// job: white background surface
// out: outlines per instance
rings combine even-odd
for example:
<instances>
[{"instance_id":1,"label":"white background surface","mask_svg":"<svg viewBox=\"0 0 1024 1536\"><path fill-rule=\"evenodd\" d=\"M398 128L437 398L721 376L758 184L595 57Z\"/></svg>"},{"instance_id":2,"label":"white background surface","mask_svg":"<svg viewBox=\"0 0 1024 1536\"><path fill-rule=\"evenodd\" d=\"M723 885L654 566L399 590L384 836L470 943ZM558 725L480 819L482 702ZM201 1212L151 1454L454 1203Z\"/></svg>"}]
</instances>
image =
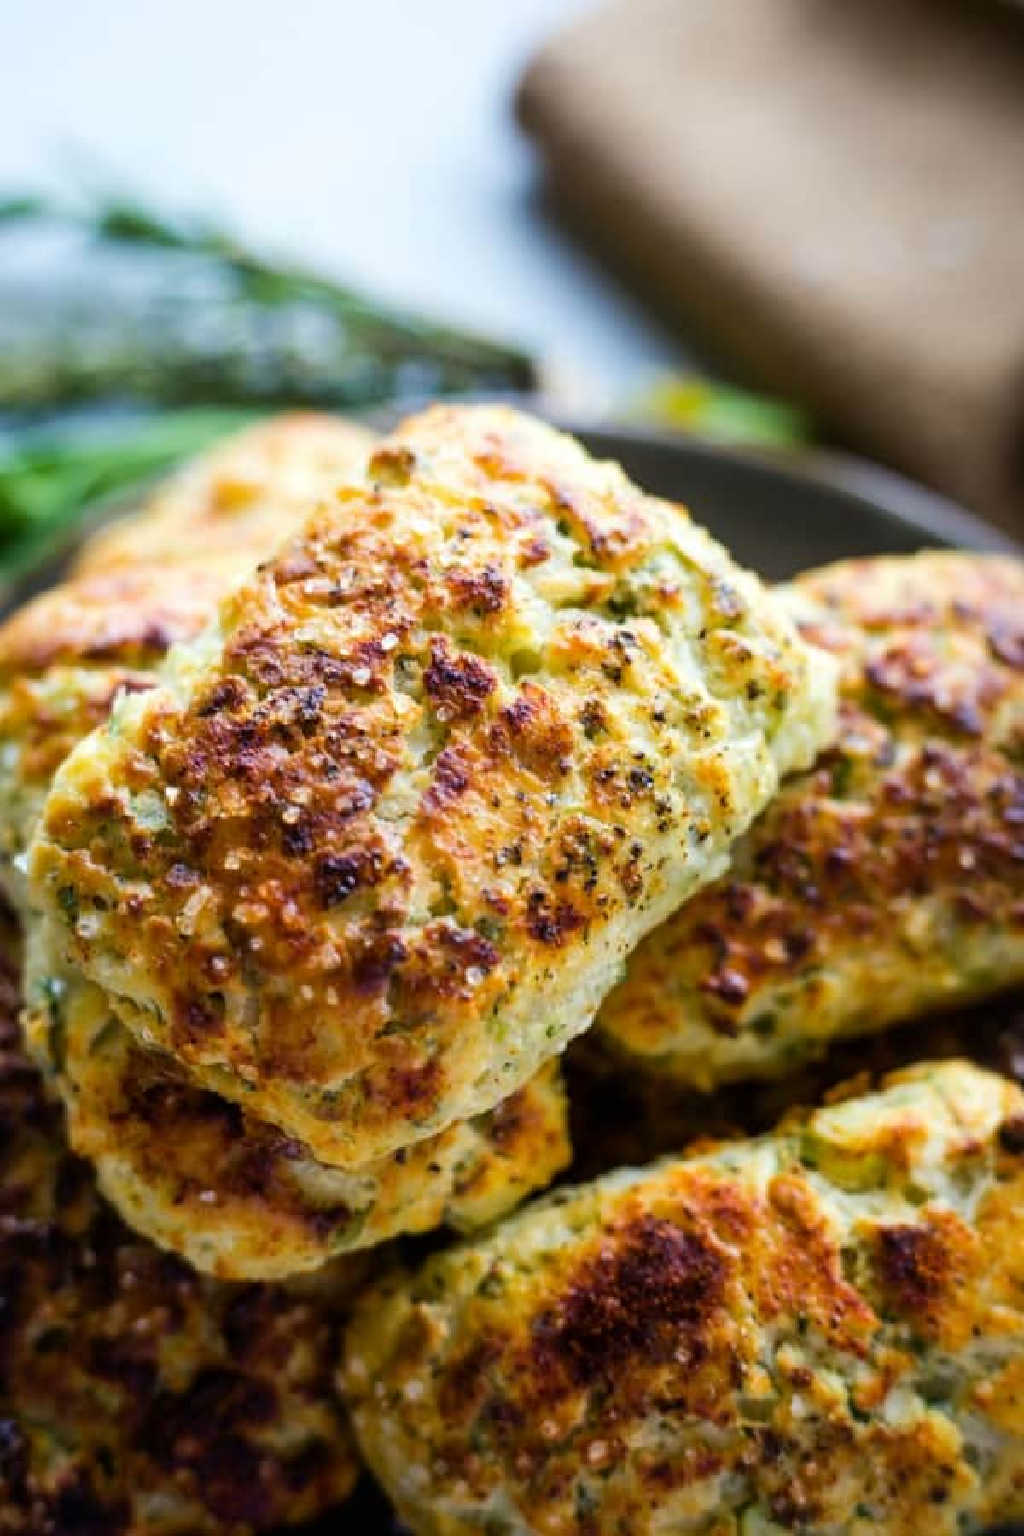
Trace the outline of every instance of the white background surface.
<instances>
[{"instance_id":1,"label":"white background surface","mask_svg":"<svg viewBox=\"0 0 1024 1536\"><path fill-rule=\"evenodd\" d=\"M623 396L677 355L673 345L627 296L544 218L535 205L535 158L511 119L515 80L534 47L593 0L247 0L172 0L0 0L0 192L17 189L82 166L169 207L215 213L243 235L314 263L386 296L517 339L556 359L594 405Z\"/></svg>"}]
</instances>

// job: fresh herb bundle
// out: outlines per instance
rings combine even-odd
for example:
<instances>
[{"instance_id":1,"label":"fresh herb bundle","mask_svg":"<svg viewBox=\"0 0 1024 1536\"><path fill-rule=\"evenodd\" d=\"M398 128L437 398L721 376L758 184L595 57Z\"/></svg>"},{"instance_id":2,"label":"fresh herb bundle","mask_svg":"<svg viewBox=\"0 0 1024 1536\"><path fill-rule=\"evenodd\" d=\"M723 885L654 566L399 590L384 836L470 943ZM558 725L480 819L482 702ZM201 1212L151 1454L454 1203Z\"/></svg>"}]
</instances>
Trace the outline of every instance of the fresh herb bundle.
<instances>
[{"instance_id":1,"label":"fresh herb bundle","mask_svg":"<svg viewBox=\"0 0 1024 1536\"><path fill-rule=\"evenodd\" d=\"M267 260L205 222L167 221L135 203L110 198L86 209L25 196L0 202L0 232L54 227L84 242L70 281L39 294L0 290L0 411L23 413L118 399L162 405L317 405L352 410L392 401L474 391L523 392L535 385L535 366L522 351L386 307L321 275Z\"/></svg>"}]
</instances>

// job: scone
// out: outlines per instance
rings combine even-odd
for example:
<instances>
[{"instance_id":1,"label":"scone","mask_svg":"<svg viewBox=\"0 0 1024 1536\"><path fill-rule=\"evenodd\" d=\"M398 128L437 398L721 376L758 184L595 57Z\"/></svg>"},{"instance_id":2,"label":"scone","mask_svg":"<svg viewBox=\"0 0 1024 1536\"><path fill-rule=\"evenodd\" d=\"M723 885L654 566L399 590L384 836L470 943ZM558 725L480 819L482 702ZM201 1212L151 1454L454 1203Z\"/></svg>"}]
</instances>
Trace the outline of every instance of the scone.
<instances>
[{"instance_id":1,"label":"scone","mask_svg":"<svg viewBox=\"0 0 1024 1536\"><path fill-rule=\"evenodd\" d=\"M346 480L361 468L374 444L374 435L357 423L325 413L297 411L273 415L220 441L159 485L141 509L98 531L80 547L75 570L90 573L142 562L174 562L195 556L217 559L241 548L252 553L252 564L274 551L281 539L281 527L299 521L328 485Z\"/></svg>"},{"instance_id":2,"label":"scone","mask_svg":"<svg viewBox=\"0 0 1024 1536\"><path fill-rule=\"evenodd\" d=\"M0 886L9 900L25 914L25 853L55 772L73 747L108 716L117 695L150 687L153 672L173 642L194 638L209 621L220 599L248 564L238 552L155 564L126 565L74 578L41 594L0 625ZM281 524L282 539L289 525Z\"/></svg>"},{"instance_id":3,"label":"scone","mask_svg":"<svg viewBox=\"0 0 1024 1536\"><path fill-rule=\"evenodd\" d=\"M318 1164L300 1143L239 1110L238 1106L180 1080L173 1060L142 1049L110 1015L96 987L65 988L59 979L45 975L34 982L27 1022L37 1061L51 1070L68 1108L70 1141L95 1164L101 1189L137 1231L223 1279L275 1279L322 1265L329 1256L444 1223L468 1230L502 1214L552 1178L569 1159L564 1093L553 1065L492 1111L449 1128L406 1154L343 1172ZM311 416L277 419L239 436L180 474L145 510L99 539L88 571L26 605L0 629L0 821L8 893L24 898L19 865L54 772L74 745L109 713L115 695L151 687L153 671L172 642L197 635L232 582L258 561L275 530L278 543L296 521L299 493L310 503L334 491L335 476L357 473L367 435L341 422ZM235 547L215 536L209 553L197 555L209 519L239 535ZM257 530L240 486L255 482L260 468ZM172 553L170 519L180 535ZM167 540L164 563L152 558Z\"/></svg>"},{"instance_id":4,"label":"scone","mask_svg":"<svg viewBox=\"0 0 1024 1536\"><path fill-rule=\"evenodd\" d=\"M498 1227L487 1239L439 1254L412 1278L398 1273L361 1299L348 1334L342 1379L362 1452L410 1528L420 1536L499 1530L506 1535L688 1532L732 1536L792 1531L848 1536L949 1536L1024 1515L1024 1095L1014 1084L964 1063L947 1063L900 1073L879 1093L826 1107L760 1140L742 1141L558 1193Z\"/></svg>"},{"instance_id":5,"label":"scone","mask_svg":"<svg viewBox=\"0 0 1024 1536\"><path fill-rule=\"evenodd\" d=\"M192 1085L171 1058L141 1046L109 1008L99 987L50 979L24 1018L33 1055L51 1071L68 1112L68 1132L73 1148L93 1163L99 1188L137 1232L183 1257L200 1271L228 1280L275 1280L320 1267L331 1258L441 1226L471 1232L508 1213L532 1192L544 1188L569 1163L568 1107L557 1061L548 1062L524 1087L491 1110L373 1162L344 1169L318 1162L302 1143L215 1093Z\"/></svg>"},{"instance_id":6,"label":"scone","mask_svg":"<svg viewBox=\"0 0 1024 1536\"><path fill-rule=\"evenodd\" d=\"M612 1060L706 1090L735 1078L789 1074L838 1036L869 1032L939 1009L952 1008L1024 982L1024 562L957 552L851 561L801 576L783 597L806 637L835 654L842 668L840 738L807 773L791 779L734 850L728 873L649 936L628 961L626 980L605 1001L593 1036L609 1046Z\"/></svg>"},{"instance_id":7,"label":"scone","mask_svg":"<svg viewBox=\"0 0 1024 1536\"><path fill-rule=\"evenodd\" d=\"M142 509L86 542L73 577L33 600L0 625L0 888L22 909L25 903L24 854L54 773L74 745L107 716L118 692L144 690L171 643L194 638L211 618L223 593L287 536L317 500L360 471L373 440L365 430L339 418L311 413L278 416L227 439L155 490Z\"/></svg>"},{"instance_id":8,"label":"scone","mask_svg":"<svg viewBox=\"0 0 1024 1536\"><path fill-rule=\"evenodd\" d=\"M495 1107L586 1027L636 941L725 866L730 845L791 770L807 766L834 728L834 666L800 639L778 602L677 508L640 493L614 465L596 463L572 440L505 407L437 407L406 423L372 456L365 480L346 488L221 605L219 625L172 652L158 688L119 701L108 723L79 746L57 775L30 858L45 972L95 983L138 1042L171 1055L189 1078L302 1141L319 1161L350 1167L373 1161Z\"/></svg>"},{"instance_id":9,"label":"scone","mask_svg":"<svg viewBox=\"0 0 1024 1536\"><path fill-rule=\"evenodd\" d=\"M302 1284L234 1286L207 1280L128 1231L98 1194L87 1164L67 1152L60 1108L50 1101L18 1041L16 959L5 953L0 968L0 1326L4 1350L0 1392L0 1532L10 1536L243 1536L307 1520L343 1502L355 1482L359 1464L345 1414L332 1389L332 1359L341 1322L366 1266L360 1259L342 1260ZM6 951L15 940L4 918L1 937Z\"/></svg>"}]
</instances>

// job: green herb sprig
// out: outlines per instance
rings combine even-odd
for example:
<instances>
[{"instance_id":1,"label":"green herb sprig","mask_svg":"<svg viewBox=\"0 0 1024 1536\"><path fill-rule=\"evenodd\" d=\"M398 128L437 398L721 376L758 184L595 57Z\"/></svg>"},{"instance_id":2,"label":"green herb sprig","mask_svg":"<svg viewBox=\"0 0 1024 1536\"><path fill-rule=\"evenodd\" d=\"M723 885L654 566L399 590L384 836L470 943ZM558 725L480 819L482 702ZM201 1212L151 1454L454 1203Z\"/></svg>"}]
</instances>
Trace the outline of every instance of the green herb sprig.
<instances>
[{"instance_id":1,"label":"green herb sprig","mask_svg":"<svg viewBox=\"0 0 1024 1536\"><path fill-rule=\"evenodd\" d=\"M268 259L208 221L164 218L136 200L113 196L82 204L30 194L0 199L0 232L47 224L77 233L95 252L137 253L151 281L141 301L125 306L107 291L92 299L79 281L65 294L49 294L37 315L17 314L15 326L4 326L4 293L0 288L0 410L23 413L118 398L157 404L331 405L348 410L398 400L476 391L524 392L537 384L534 363L522 350L385 305L322 274Z\"/></svg>"}]
</instances>

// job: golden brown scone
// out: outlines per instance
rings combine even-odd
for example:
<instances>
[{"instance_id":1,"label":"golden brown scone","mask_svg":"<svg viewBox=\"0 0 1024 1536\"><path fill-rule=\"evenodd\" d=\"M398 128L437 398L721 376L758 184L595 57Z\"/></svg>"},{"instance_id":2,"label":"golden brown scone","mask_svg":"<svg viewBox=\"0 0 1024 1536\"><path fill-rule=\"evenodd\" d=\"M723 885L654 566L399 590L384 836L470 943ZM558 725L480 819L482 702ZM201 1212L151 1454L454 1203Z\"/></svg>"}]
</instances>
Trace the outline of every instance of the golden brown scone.
<instances>
[{"instance_id":1,"label":"golden brown scone","mask_svg":"<svg viewBox=\"0 0 1024 1536\"><path fill-rule=\"evenodd\" d=\"M299 1286L229 1285L207 1280L129 1232L97 1194L90 1170L64 1146L61 1110L48 1099L18 1040L16 959L0 962L0 1528L4 1536L242 1536L309 1519L343 1501L356 1480L358 1464L351 1433L330 1381L339 1324L363 1268L352 1258Z\"/></svg>"},{"instance_id":2,"label":"golden brown scone","mask_svg":"<svg viewBox=\"0 0 1024 1536\"><path fill-rule=\"evenodd\" d=\"M1012 1083L960 1062L900 1073L878 1094L830 1106L759 1141L742 1142L561 1192L500 1226L482 1242L460 1246L429 1261L417 1275L384 1281L360 1302L347 1338L343 1380L361 1450L417 1536L493 1530L508 1536L594 1536L678 1532L739 1536L788 1531L846 1536L949 1536L1024 1514L1024 1094Z\"/></svg>"},{"instance_id":3,"label":"golden brown scone","mask_svg":"<svg viewBox=\"0 0 1024 1536\"><path fill-rule=\"evenodd\" d=\"M187 555L218 558L241 548L252 553L252 565L272 552L281 541L281 526L299 521L327 487L358 475L372 447L374 435L356 423L327 414L301 411L278 414L231 435L194 459L156 489L140 510L101 530L82 545L76 564L78 573L143 562L176 561Z\"/></svg>"},{"instance_id":4,"label":"golden brown scone","mask_svg":"<svg viewBox=\"0 0 1024 1536\"><path fill-rule=\"evenodd\" d=\"M223 594L285 538L319 499L333 495L336 484L360 472L373 439L362 427L328 416L298 413L272 418L226 440L160 487L141 511L94 536L82 550L76 575L30 602L0 625L0 887L21 908L24 903L24 853L54 773L73 746L106 717L118 691L139 691L151 685L151 673L173 643L194 638L210 620Z\"/></svg>"},{"instance_id":5,"label":"golden brown scone","mask_svg":"<svg viewBox=\"0 0 1024 1536\"><path fill-rule=\"evenodd\" d=\"M348 489L221 605L219 630L173 652L158 690L120 700L108 725L84 742L58 773L31 860L47 974L76 973L100 986L138 1040L173 1055L194 1082L227 1096L306 1143L319 1160L348 1166L373 1160L495 1106L585 1027L633 943L691 892L723 870L730 843L775 790L780 774L809 762L833 727L834 681L828 658L801 643L776 602L677 508L639 493L615 466L593 462L574 441L505 407L438 407L407 423L371 458L366 484Z\"/></svg>"},{"instance_id":6,"label":"golden brown scone","mask_svg":"<svg viewBox=\"0 0 1024 1536\"><path fill-rule=\"evenodd\" d=\"M302 1144L211 1092L188 1085L171 1059L141 1048L109 1012L98 989L84 984L67 990L50 977L31 1034L40 1061L47 1061L51 1011L60 996L65 1069L58 1082L69 1111L71 1145L94 1162L101 1189L135 1230L220 1278L275 1279L318 1266L334 1254L446 1223L465 1231L507 1212L528 1193L549 1183L569 1158L565 1100L556 1069L547 1068L496 1110L452 1126L405 1153L341 1172L317 1162ZM116 530L123 555L148 553L150 536L173 516L187 552L164 564L107 564L45 594L0 628L0 734L8 752L0 767L0 811L12 858L22 854L55 770L76 742L108 714L116 691L150 687L154 667L173 641L190 638L204 628L225 590L264 552L257 543L197 558L188 541L206 512L201 487L219 485L225 516L244 513L242 497L224 492L254 457L267 471L262 535L275 517L278 542L298 514L287 502L302 487L334 488L316 446L345 447L345 423L291 417L235 440L156 498L155 510Z\"/></svg>"},{"instance_id":7,"label":"golden brown scone","mask_svg":"<svg viewBox=\"0 0 1024 1536\"><path fill-rule=\"evenodd\" d=\"M24 855L54 774L73 747L108 715L117 694L151 687L153 671L173 642L193 638L209 622L219 600L245 568L237 552L156 564L126 565L78 577L43 593L0 625L0 882L7 897L23 910L25 900ZM282 538L289 526L281 523Z\"/></svg>"},{"instance_id":8,"label":"golden brown scone","mask_svg":"<svg viewBox=\"0 0 1024 1536\"><path fill-rule=\"evenodd\" d=\"M94 1164L100 1189L135 1231L182 1256L199 1270L226 1279L273 1280L322 1266L329 1258L446 1224L466 1233L508 1213L530 1193L546 1186L570 1161L566 1100L557 1062L549 1062L522 1089L494 1109L367 1165L341 1169L317 1162L306 1146L215 1093L191 1085L171 1058L143 1048L110 1011L99 988L82 982L68 988L51 981L45 997L27 1011L28 1040L35 1056L57 1068L57 1084L68 1110L70 1145Z\"/></svg>"},{"instance_id":9,"label":"golden brown scone","mask_svg":"<svg viewBox=\"0 0 1024 1536\"><path fill-rule=\"evenodd\" d=\"M618 1059L706 1090L735 1078L787 1074L837 1036L881 1029L897 1021L988 995L1024 980L1024 564L1011 558L929 552L915 557L850 561L802 576L784 597L808 638L832 651L842 663L840 739L809 771L789 782L734 850L729 873L650 936L629 959L626 979L604 1002L596 1032Z\"/></svg>"}]
</instances>

